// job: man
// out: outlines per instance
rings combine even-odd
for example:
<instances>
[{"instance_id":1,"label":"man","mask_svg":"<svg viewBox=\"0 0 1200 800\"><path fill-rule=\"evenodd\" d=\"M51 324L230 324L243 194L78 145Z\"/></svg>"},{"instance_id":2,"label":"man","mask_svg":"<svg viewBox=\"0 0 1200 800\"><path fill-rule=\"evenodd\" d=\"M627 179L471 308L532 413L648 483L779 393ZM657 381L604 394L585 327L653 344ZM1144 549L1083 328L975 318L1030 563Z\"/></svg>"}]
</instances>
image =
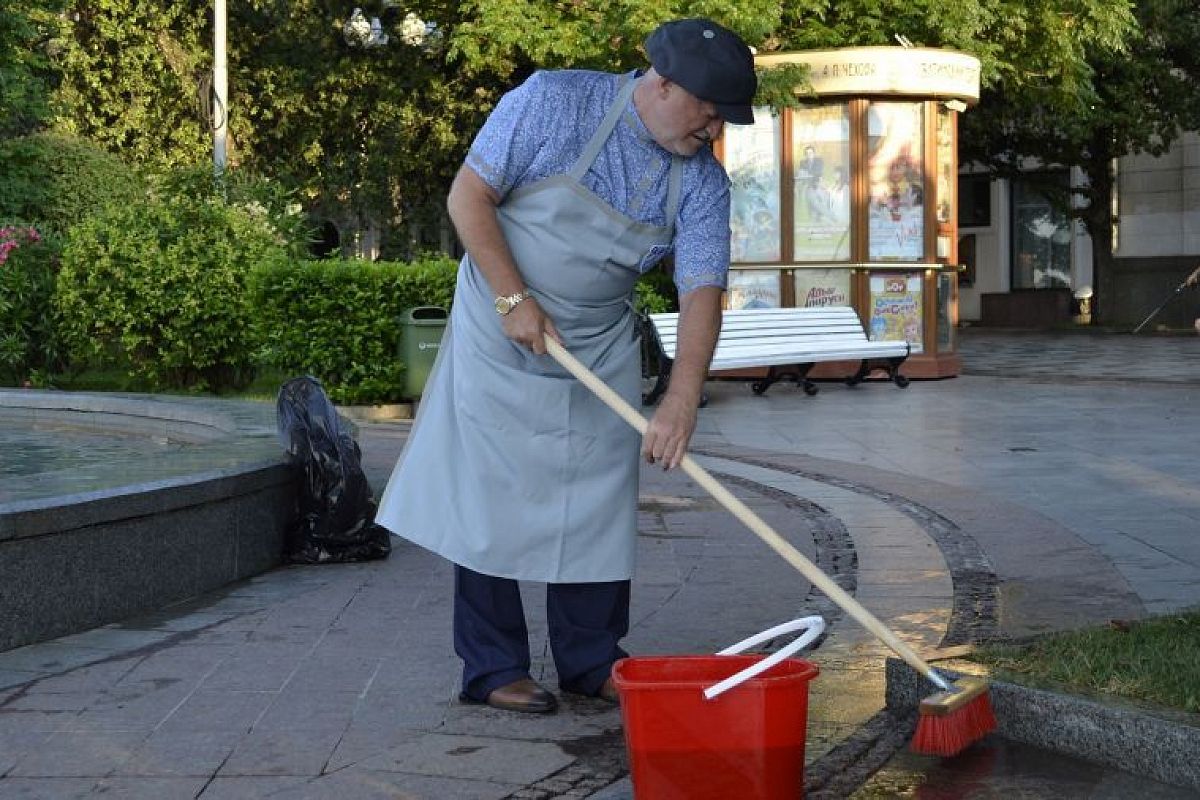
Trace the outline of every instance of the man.
<instances>
[{"instance_id":1,"label":"man","mask_svg":"<svg viewBox=\"0 0 1200 800\"><path fill-rule=\"evenodd\" d=\"M825 215L825 205L822 201L820 184L823 176L824 168L823 159L817 157L815 147L807 144L804 149L804 159L798 164L796 172L798 180L797 182L804 195L810 222L817 223L822 222Z\"/></svg>"},{"instance_id":2,"label":"man","mask_svg":"<svg viewBox=\"0 0 1200 800\"><path fill-rule=\"evenodd\" d=\"M750 123L756 82L751 51L735 34L706 19L666 22L645 41L652 68L620 76L584 71L539 72L503 97L479 133L450 190L448 208L465 248L451 319L406 449L382 498L378 522L455 563L454 647L464 663L461 700L524 712L553 712L557 698L531 679L529 645L517 580L546 582L549 635L561 690L615 702L610 665L625 655L617 643L627 632L636 527L638 438L631 429L546 354L543 336L551 335L631 403L640 395L640 361L631 301L637 277L672 252L681 305L680 344L671 382L640 445L646 461L674 469L682 459L694 428L701 390L720 326L720 299L729 262L729 181L709 149L725 122Z\"/></svg>"}]
</instances>

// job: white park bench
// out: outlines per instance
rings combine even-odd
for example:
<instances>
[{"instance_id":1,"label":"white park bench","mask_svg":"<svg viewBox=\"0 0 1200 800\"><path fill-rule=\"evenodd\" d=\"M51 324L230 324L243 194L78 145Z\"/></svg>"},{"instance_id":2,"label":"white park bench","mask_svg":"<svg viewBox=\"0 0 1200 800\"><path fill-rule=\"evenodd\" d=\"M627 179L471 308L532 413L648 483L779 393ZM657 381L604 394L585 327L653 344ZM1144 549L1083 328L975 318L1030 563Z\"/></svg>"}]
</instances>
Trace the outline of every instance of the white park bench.
<instances>
[{"instance_id":1,"label":"white park bench","mask_svg":"<svg viewBox=\"0 0 1200 800\"><path fill-rule=\"evenodd\" d=\"M769 367L768 375L752 384L753 393L761 395L775 382L790 376L810 396L818 393L818 387L806 375L816 363L832 361L859 361L858 370L845 378L848 385L858 385L873 369L882 368L896 385L903 388L909 380L897 371L911 351L907 342L868 340L855 309L848 306L829 307L752 309L723 312L722 326L711 366L713 371L753 367ZM646 360L651 365L657 363L657 383L643 398L644 405L653 405L667 388L676 351L679 313L644 314L643 327Z\"/></svg>"}]
</instances>

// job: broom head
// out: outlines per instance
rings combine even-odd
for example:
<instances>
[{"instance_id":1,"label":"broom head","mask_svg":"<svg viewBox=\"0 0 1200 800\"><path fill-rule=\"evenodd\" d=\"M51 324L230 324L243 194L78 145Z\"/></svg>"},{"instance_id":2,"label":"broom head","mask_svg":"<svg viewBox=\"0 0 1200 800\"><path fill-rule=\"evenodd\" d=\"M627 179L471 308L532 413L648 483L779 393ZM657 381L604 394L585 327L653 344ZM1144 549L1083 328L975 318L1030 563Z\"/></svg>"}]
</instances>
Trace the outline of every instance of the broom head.
<instances>
[{"instance_id":1,"label":"broom head","mask_svg":"<svg viewBox=\"0 0 1200 800\"><path fill-rule=\"evenodd\" d=\"M910 748L913 752L947 757L955 755L996 728L997 723L990 704L987 680L971 677L964 677L953 683L950 691L941 692L924 699L920 704L918 727Z\"/></svg>"}]
</instances>

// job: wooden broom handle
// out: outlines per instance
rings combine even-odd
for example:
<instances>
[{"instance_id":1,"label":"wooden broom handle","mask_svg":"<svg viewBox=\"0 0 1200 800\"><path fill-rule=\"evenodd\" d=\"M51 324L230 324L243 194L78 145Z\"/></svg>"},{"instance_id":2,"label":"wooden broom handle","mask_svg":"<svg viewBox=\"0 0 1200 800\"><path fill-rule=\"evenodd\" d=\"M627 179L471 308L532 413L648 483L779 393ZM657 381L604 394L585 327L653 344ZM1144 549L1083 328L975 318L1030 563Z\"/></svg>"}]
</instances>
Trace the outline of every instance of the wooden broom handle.
<instances>
[{"instance_id":1,"label":"wooden broom handle","mask_svg":"<svg viewBox=\"0 0 1200 800\"><path fill-rule=\"evenodd\" d=\"M686 453L680 466L686 473L761 539L843 609L911 666L945 691L950 687L912 648L767 524L706 471ZM643 436L649 424L646 419L551 337L546 334L545 343L551 356Z\"/></svg>"}]
</instances>

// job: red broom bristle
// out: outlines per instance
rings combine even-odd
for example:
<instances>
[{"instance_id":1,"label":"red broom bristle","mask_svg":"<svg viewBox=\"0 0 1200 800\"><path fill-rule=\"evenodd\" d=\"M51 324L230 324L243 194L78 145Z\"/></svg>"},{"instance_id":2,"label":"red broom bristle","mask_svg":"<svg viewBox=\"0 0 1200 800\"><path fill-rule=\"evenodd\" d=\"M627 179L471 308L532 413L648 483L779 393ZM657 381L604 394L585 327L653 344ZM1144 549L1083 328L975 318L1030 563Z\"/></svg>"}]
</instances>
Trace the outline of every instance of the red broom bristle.
<instances>
[{"instance_id":1,"label":"red broom bristle","mask_svg":"<svg viewBox=\"0 0 1200 800\"><path fill-rule=\"evenodd\" d=\"M996 729L997 724L987 692L983 692L958 709L945 714L920 714L917 730L911 745L911 750L917 753L947 757L955 755L988 733Z\"/></svg>"}]
</instances>

